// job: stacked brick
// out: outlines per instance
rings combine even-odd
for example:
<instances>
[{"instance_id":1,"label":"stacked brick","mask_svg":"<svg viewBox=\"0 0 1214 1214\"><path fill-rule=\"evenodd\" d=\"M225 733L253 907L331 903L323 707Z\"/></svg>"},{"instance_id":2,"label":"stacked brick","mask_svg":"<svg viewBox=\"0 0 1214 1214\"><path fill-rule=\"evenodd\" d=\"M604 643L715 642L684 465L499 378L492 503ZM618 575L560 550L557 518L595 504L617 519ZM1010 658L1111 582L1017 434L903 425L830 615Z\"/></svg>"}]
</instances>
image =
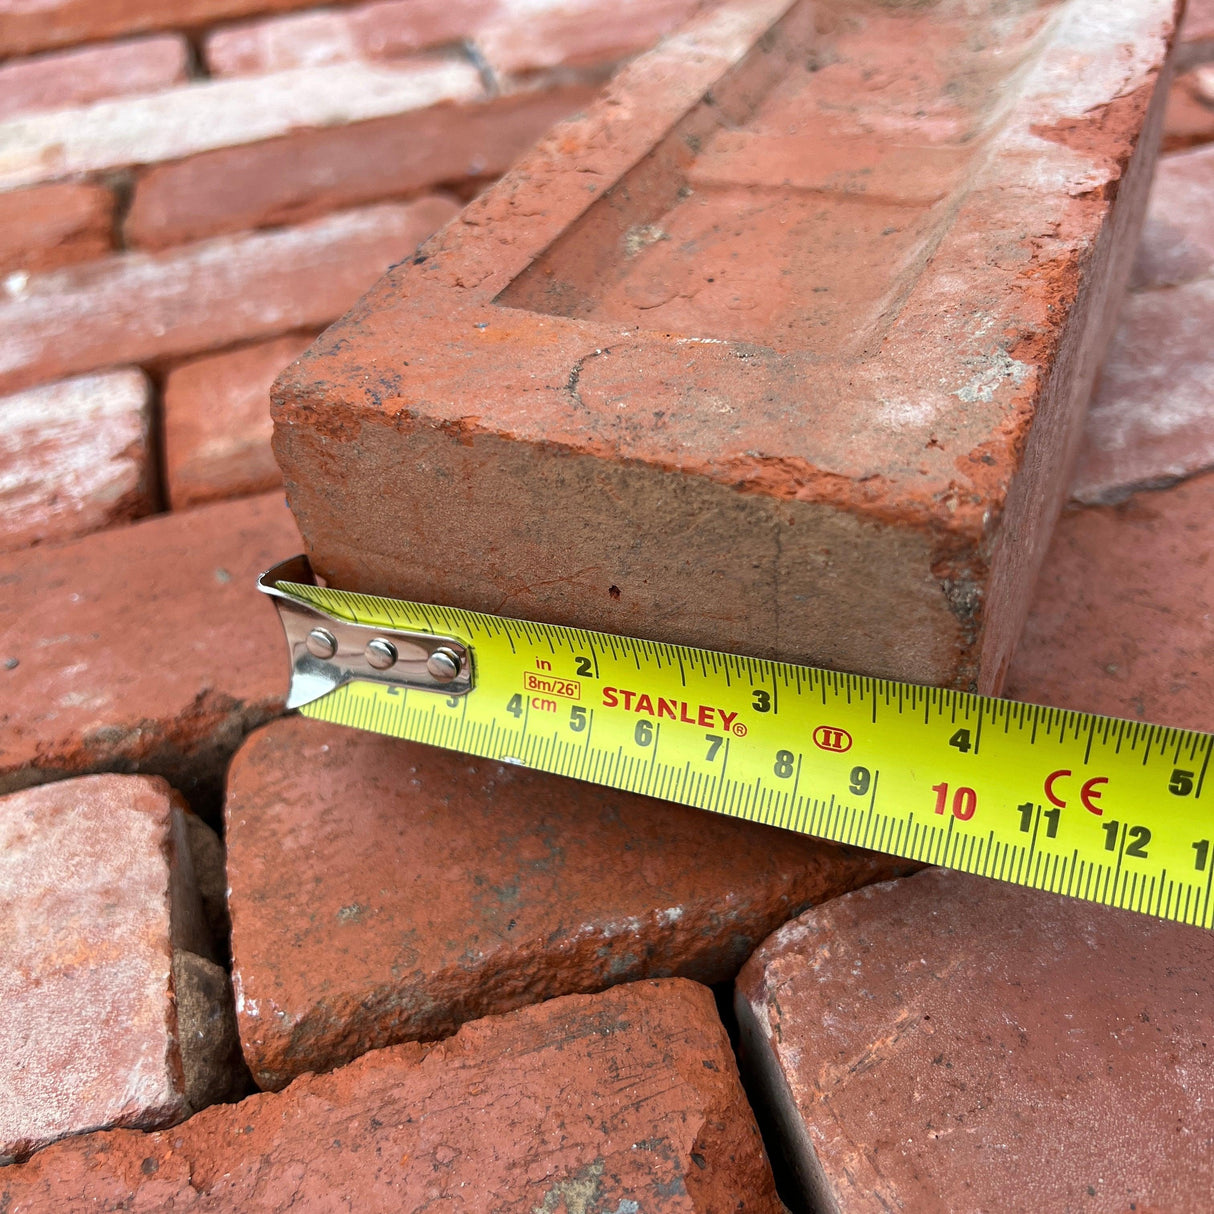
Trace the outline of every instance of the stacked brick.
<instances>
[{"instance_id":1,"label":"stacked brick","mask_svg":"<svg viewBox=\"0 0 1214 1214\"><path fill-rule=\"evenodd\" d=\"M276 621L251 590L254 574L301 545L268 448L267 386L321 330L559 115L580 105L605 65L654 40L695 6L687 0L602 4L593 0L377 0L318 9L290 0L48 0L0 12L0 274L0 386L0 1000L0 1211L326 1207L548 1211L1052 1208L1206 1210L1210 1188L1210 941L1193 930L943 873L651 801L281 715L286 673ZM1208 553L1214 506L1214 377L1204 333L1213 307L1214 149L1190 146L1161 161L1131 291L1096 396L1079 464L1006 685L1013 697L1191 727L1214 727ZM1192 72L1214 51L1213 6L1191 3L1181 61ZM742 1039L736 1052L726 1031L732 995Z\"/></svg>"},{"instance_id":2,"label":"stacked brick","mask_svg":"<svg viewBox=\"0 0 1214 1214\"><path fill-rule=\"evenodd\" d=\"M581 105L613 62L648 45L695 8L695 0L629 5L628 20L600 0L519 4L518 0L383 0L303 13L304 5L195 0L189 4L55 2L0 11L0 326L7 337L0 358L0 484L17 496L18 509L0 523L0 551L76 536L169 507L269 490L280 480L268 452L264 398L275 373L383 273L458 211L459 200L498 174L553 121ZM50 456L91 471L53 484L45 472ZM24 421L50 400L47 424L33 442ZM64 400L89 403L64 415Z\"/></svg>"}]
</instances>

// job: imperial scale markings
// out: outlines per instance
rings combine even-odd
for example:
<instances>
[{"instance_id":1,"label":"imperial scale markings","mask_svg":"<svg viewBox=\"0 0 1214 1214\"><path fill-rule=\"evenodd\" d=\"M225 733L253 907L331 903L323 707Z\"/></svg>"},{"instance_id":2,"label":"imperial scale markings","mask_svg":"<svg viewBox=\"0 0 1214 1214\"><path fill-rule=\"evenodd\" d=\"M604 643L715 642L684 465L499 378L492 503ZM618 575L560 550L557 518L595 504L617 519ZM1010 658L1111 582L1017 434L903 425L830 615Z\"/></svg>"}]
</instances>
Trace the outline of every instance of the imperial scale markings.
<instances>
[{"instance_id":1,"label":"imperial scale markings","mask_svg":"<svg viewBox=\"0 0 1214 1214\"><path fill-rule=\"evenodd\" d=\"M420 633L428 646L450 637L471 656L459 693L374 681L363 667L335 689L301 706L303 715L644 794L845 843L1204 927L1214 926L1214 820L1204 799L1214 735L674 645L363 595L279 578L308 568L298 558L264 574L261 586L276 597L282 614L303 612L389 633L393 643Z\"/></svg>"}]
</instances>

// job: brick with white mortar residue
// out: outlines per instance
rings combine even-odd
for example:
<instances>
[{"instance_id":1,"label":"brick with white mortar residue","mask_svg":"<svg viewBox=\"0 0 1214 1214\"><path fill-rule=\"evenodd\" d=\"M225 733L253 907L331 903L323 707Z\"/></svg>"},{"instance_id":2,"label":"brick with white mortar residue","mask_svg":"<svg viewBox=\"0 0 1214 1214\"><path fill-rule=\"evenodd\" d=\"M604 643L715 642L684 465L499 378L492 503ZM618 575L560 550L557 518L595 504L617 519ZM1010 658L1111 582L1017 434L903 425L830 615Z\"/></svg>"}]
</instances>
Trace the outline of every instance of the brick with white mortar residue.
<instances>
[{"instance_id":1,"label":"brick with white mortar residue","mask_svg":"<svg viewBox=\"0 0 1214 1214\"><path fill-rule=\"evenodd\" d=\"M145 363L219 349L230 344L326 324L348 307L392 263L412 254L417 244L456 212L457 203L436 194L405 204L387 204L339 213L297 227L212 240L158 254L119 254L88 265L29 278L16 293L0 303L0 328L7 336L0 348L0 390L12 390L117 363Z\"/></svg>"},{"instance_id":2,"label":"brick with white mortar residue","mask_svg":"<svg viewBox=\"0 0 1214 1214\"><path fill-rule=\"evenodd\" d=\"M239 79L196 82L154 95L107 100L85 106L32 114L0 124L0 190L71 176L173 160L207 150L271 138L294 130L346 123L409 111L447 101L469 101L484 95L480 77L469 62L430 58L399 67L341 64Z\"/></svg>"},{"instance_id":3,"label":"brick with white mortar residue","mask_svg":"<svg viewBox=\"0 0 1214 1214\"><path fill-rule=\"evenodd\" d=\"M378 0L372 3L337 9L324 9L239 23L209 32L204 45L204 57L209 71L216 77L246 75L352 61L388 59L440 44L458 42L473 35L479 23L496 8L496 0Z\"/></svg>"},{"instance_id":4,"label":"brick with white mortar residue","mask_svg":"<svg viewBox=\"0 0 1214 1214\"><path fill-rule=\"evenodd\" d=\"M150 443L151 390L147 378L135 368L83 376L30 389L0 399L0 551L14 550L39 542L69 539L152 511Z\"/></svg>"},{"instance_id":5,"label":"brick with white mortar residue","mask_svg":"<svg viewBox=\"0 0 1214 1214\"><path fill-rule=\"evenodd\" d=\"M185 81L187 75L188 47L180 35L164 35L84 47L5 62L0 68L0 119L8 119L20 113L82 105L104 98L156 92Z\"/></svg>"}]
</instances>

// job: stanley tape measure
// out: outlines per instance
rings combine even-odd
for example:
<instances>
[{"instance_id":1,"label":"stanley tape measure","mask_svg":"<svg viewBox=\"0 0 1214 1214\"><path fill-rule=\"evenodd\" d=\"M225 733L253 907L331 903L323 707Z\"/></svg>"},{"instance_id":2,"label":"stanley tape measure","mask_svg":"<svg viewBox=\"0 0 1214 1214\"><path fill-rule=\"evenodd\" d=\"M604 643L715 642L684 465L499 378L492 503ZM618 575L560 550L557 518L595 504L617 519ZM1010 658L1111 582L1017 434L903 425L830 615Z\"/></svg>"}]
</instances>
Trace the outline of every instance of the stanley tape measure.
<instances>
[{"instance_id":1,"label":"stanley tape measure","mask_svg":"<svg viewBox=\"0 0 1214 1214\"><path fill-rule=\"evenodd\" d=\"M920 861L1210 928L1214 923L1214 822L1201 806L1214 735L794 665L319 587L302 555L270 569L257 584L275 600L290 646L292 671L288 705L306 716L563 775Z\"/></svg>"}]
</instances>

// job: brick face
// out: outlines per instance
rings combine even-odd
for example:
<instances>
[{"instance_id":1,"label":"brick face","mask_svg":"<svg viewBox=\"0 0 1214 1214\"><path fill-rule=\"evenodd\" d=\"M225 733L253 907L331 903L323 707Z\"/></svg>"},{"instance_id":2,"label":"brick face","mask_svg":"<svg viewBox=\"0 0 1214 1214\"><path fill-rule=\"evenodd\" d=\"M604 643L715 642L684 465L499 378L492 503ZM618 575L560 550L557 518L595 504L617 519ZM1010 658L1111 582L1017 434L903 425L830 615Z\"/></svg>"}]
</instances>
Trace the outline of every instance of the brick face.
<instances>
[{"instance_id":1,"label":"brick face","mask_svg":"<svg viewBox=\"0 0 1214 1214\"><path fill-rule=\"evenodd\" d=\"M0 497L5 505L0 522L0 553L39 543L65 540L152 512L155 505L152 488L155 479L150 439L152 408L150 384L141 372L130 369L91 375L34 388L0 399Z\"/></svg>"},{"instance_id":2,"label":"brick face","mask_svg":"<svg viewBox=\"0 0 1214 1214\"><path fill-rule=\"evenodd\" d=\"M627 985L598 996L563 998L469 1025L453 1039L427 1047L413 1044L375 1052L332 1074L307 1076L283 1093L255 1096L236 1106L207 1109L174 1131L147 1135L119 1132L92 1135L57 1144L25 1165L0 1170L0 1206L14 1211L62 1209L78 1201L91 1212L130 1210L132 1189L139 1188L135 1208L276 1212L332 1209L336 1200L348 1209L559 1214L780 1214L783 1208L710 991L682 980Z\"/></svg>"},{"instance_id":3,"label":"brick face","mask_svg":"<svg viewBox=\"0 0 1214 1214\"><path fill-rule=\"evenodd\" d=\"M248 495L269 490L281 483L281 475L272 455L269 389L278 372L307 348L315 335L293 335L234 351L200 358L174 368L165 379L163 398L163 443L165 455L165 479L170 506L175 510L216 499Z\"/></svg>"},{"instance_id":4,"label":"brick face","mask_svg":"<svg viewBox=\"0 0 1214 1214\"><path fill-rule=\"evenodd\" d=\"M410 264L396 268L278 382L276 447L291 500L321 575L355 589L921 681L996 690L1023 619L1128 269L1162 119L1168 0L1108 6L1081 0L1043 35L1035 17L1000 29L997 58L971 9L874 4L823 42L807 5L795 5L777 34L762 36L786 5L718 7L623 70L586 115L558 128ZM931 74L960 54L985 83L959 105L951 79ZM1026 57L1014 105L987 127L1016 45ZM1076 95L1075 55L1090 66Z\"/></svg>"},{"instance_id":5,"label":"brick face","mask_svg":"<svg viewBox=\"0 0 1214 1214\"><path fill-rule=\"evenodd\" d=\"M498 175L552 123L587 102L591 89L567 86L465 106L445 105L376 120L293 134L276 140L213 151L175 163L152 168L140 177L125 225L125 238L132 247L161 248L219 233L301 220L336 209L406 194L441 183Z\"/></svg>"},{"instance_id":6,"label":"brick face","mask_svg":"<svg viewBox=\"0 0 1214 1214\"><path fill-rule=\"evenodd\" d=\"M899 861L632 795L298 718L274 723L250 738L229 769L226 811L235 980L242 997L239 1017L245 1054L261 1086L279 1088L306 1070L325 1070L392 1042L446 1037L463 1021L562 994L589 991L643 977L676 974L708 983L729 980L758 940L801 908L908 867ZM289 887L280 881L284 861L294 873Z\"/></svg>"},{"instance_id":7,"label":"brick face","mask_svg":"<svg viewBox=\"0 0 1214 1214\"><path fill-rule=\"evenodd\" d=\"M63 1136L116 1125L156 1128L181 1119L188 1112L179 1039L195 1026L178 1020L170 968L175 950L202 947L199 902L185 845L182 804L162 780L105 774L0 796L0 914L5 940L0 966L0 1164Z\"/></svg>"},{"instance_id":8,"label":"brick face","mask_svg":"<svg viewBox=\"0 0 1214 1214\"><path fill-rule=\"evenodd\" d=\"M1165 490L1138 493L1116 506L1091 507L1063 514L1035 592L1034 603L1008 675L1006 695L1020 700L1191 729L1214 731L1214 693L1207 673L1214 668L1214 633L1209 626L1214 603L1208 560L1214 529L1214 474L1208 473Z\"/></svg>"},{"instance_id":9,"label":"brick face","mask_svg":"<svg viewBox=\"0 0 1214 1214\"><path fill-rule=\"evenodd\" d=\"M99 184L60 183L0 193L0 275L39 272L101 257L113 248L114 199L109 189Z\"/></svg>"},{"instance_id":10,"label":"brick face","mask_svg":"<svg viewBox=\"0 0 1214 1214\"><path fill-rule=\"evenodd\" d=\"M779 1130L802 1207L865 1214L896 1210L1202 1211L1214 1184L1214 1114L1207 1096L1214 1079L1214 933L984 879L933 869L904 880L871 887L809 911L770 938L740 975L736 1000L746 1061Z\"/></svg>"},{"instance_id":11,"label":"brick face","mask_svg":"<svg viewBox=\"0 0 1214 1214\"><path fill-rule=\"evenodd\" d=\"M490 66L501 76L554 67L620 59L646 49L702 6L702 0L618 0L610 5L594 0L502 0L496 11L476 32L476 40Z\"/></svg>"},{"instance_id":12,"label":"brick face","mask_svg":"<svg viewBox=\"0 0 1214 1214\"><path fill-rule=\"evenodd\" d=\"M459 41L473 36L484 18L495 10L499 0L383 0L373 3L247 22L210 32L205 42L204 55L209 71L216 76L247 75L336 62L391 59L421 49Z\"/></svg>"},{"instance_id":13,"label":"brick face","mask_svg":"<svg viewBox=\"0 0 1214 1214\"><path fill-rule=\"evenodd\" d=\"M278 493L151 518L72 542L0 557L0 791L5 792L89 771L123 769L163 775L200 807L194 796L214 797L228 757L248 730L281 712L287 673L281 629L253 586L258 573L300 548L297 530Z\"/></svg>"},{"instance_id":14,"label":"brick face","mask_svg":"<svg viewBox=\"0 0 1214 1214\"><path fill-rule=\"evenodd\" d=\"M408 204L390 204L337 214L294 228L217 239L159 254L129 254L31 279L20 297L0 304L0 328L10 336L0 353L0 389L11 389L120 362L149 363L220 348L237 342L325 324L352 304L391 262L410 256L418 243L458 210L454 201L432 195Z\"/></svg>"},{"instance_id":15,"label":"brick face","mask_svg":"<svg viewBox=\"0 0 1214 1214\"><path fill-rule=\"evenodd\" d=\"M32 114L0 125L6 155L0 166L0 188L13 188L84 173L92 173L175 160L208 150L274 138L295 130L341 124L415 110L446 101L467 101L482 98L484 89L472 65L452 59L432 59L397 67L340 64L244 79L200 81L157 94L96 102L88 108Z\"/></svg>"},{"instance_id":16,"label":"brick face","mask_svg":"<svg viewBox=\"0 0 1214 1214\"><path fill-rule=\"evenodd\" d=\"M184 39L178 36L162 36L89 47L0 64L0 122L28 111L81 106L100 99L126 94L153 93L185 80L188 50Z\"/></svg>"},{"instance_id":17,"label":"brick face","mask_svg":"<svg viewBox=\"0 0 1214 1214\"><path fill-rule=\"evenodd\" d=\"M0 12L0 55L22 55L49 48L66 46L152 30L197 28L223 20L270 12L282 12L311 7L315 0L40 0L33 4L8 4Z\"/></svg>"}]
</instances>

